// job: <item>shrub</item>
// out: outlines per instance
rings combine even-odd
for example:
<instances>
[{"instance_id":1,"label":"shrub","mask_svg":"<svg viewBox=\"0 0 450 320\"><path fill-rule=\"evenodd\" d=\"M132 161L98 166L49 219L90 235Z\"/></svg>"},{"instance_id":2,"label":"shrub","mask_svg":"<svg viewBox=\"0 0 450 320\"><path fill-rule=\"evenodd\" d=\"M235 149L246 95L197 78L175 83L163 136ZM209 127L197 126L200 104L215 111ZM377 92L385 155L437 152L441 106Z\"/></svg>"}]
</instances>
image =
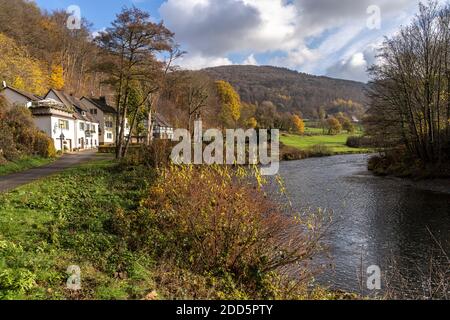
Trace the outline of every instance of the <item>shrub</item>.
<instances>
[{"instance_id":1,"label":"shrub","mask_svg":"<svg viewBox=\"0 0 450 320\"><path fill-rule=\"evenodd\" d=\"M330 147L323 144L319 144L311 147L306 150L306 153L308 157L321 157L330 156L334 154L331 148Z\"/></svg>"},{"instance_id":2,"label":"shrub","mask_svg":"<svg viewBox=\"0 0 450 320\"><path fill-rule=\"evenodd\" d=\"M56 151L53 140L44 133L37 130L34 134L34 144L33 148L35 153L40 156L43 157L48 158L52 158L56 157Z\"/></svg>"},{"instance_id":3,"label":"shrub","mask_svg":"<svg viewBox=\"0 0 450 320\"><path fill-rule=\"evenodd\" d=\"M227 288L243 287L252 297L273 298L279 294L272 286L275 278L288 276L282 272L283 268L290 267L301 280L309 279L308 262L318 251L323 221L316 216L287 214L277 205L270 201L262 190L262 178L241 168L217 167L171 166L161 172L161 176L151 189L148 196L142 202L142 207L132 215L125 215L119 212L115 220L116 226L132 248L155 253L157 257L170 258L179 268L188 268L196 273L229 280Z\"/></svg>"},{"instance_id":4,"label":"shrub","mask_svg":"<svg viewBox=\"0 0 450 320\"><path fill-rule=\"evenodd\" d=\"M353 148L372 147L374 146L374 142L371 138L367 137L355 136L350 136L352 137L348 137L346 144L349 147Z\"/></svg>"},{"instance_id":5,"label":"shrub","mask_svg":"<svg viewBox=\"0 0 450 320\"><path fill-rule=\"evenodd\" d=\"M143 165L152 168L156 168L163 167L167 166L170 162L170 157L172 149L174 142L167 140L158 139L152 141L150 145L133 146L129 148L126 158L122 162L123 165L130 166Z\"/></svg>"}]
</instances>

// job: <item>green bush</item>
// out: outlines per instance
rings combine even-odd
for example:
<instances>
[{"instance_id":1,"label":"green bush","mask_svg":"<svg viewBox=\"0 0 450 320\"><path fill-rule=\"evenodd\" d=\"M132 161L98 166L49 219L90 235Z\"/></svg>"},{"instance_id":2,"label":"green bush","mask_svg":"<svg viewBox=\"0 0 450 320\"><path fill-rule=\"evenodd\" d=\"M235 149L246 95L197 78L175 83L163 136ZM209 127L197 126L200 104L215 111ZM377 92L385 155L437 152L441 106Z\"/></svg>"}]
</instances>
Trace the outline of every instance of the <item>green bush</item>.
<instances>
[{"instance_id":1,"label":"green bush","mask_svg":"<svg viewBox=\"0 0 450 320\"><path fill-rule=\"evenodd\" d=\"M0 158L10 161L14 161L26 156L33 156L37 155L48 158L55 157L56 153L53 140L44 133L40 131L35 127L31 112L27 108L19 106L9 106L4 99L0 99Z\"/></svg>"}]
</instances>

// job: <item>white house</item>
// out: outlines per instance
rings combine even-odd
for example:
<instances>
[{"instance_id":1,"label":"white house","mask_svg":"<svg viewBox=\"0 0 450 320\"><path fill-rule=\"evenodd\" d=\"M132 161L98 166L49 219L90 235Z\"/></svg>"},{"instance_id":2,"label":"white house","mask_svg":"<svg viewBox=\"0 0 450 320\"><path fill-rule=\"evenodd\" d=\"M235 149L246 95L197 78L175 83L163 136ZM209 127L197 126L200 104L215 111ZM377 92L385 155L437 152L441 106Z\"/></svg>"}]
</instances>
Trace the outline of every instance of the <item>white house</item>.
<instances>
[{"instance_id":1,"label":"white house","mask_svg":"<svg viewBox=\"0 0 450 320\"><path fill-rule=\"evenodd\" d=\"M154 113L152 118L153 124L153 137L157 139L167 139L171 140L173 138L174 134L174 129L162 115L158 113Z\"/></svg>"},{"instance_id":2,"label":"white house","mask_svg":"<svg viewBox=\"0 0 450 320\"><path fill-rule=\"evenodd\" d=\"M99 144L99 122L90 114L88 106L84 103L73 96L59 90L51 89L44 98L47 99L52 99L64 104L66 108L72 108L74 111L73 117L74 115L75 124L74 131L75 137L73 145L73 149L81 150L98 148Z\"/></svg>"},{"instance_id":3,"label":"white house","mask_svg":"<svg viewBox=\"0 0 450 320\"><path fill-rule=\"evenodd\" d=\"M71 108L66 107L64 104L52 99L44 99L46 100L33 101L29 108L33 115L36 126L46 133L50 137L53 139L56 150L61 151L70 151L74 149L76 145L75 121L74 116L75 111Z\"/></svg>"},{"instance_id":4,"label":"white house","mask_svg":"<svg viewBox=\"0 0 450 320\"><path fill-rule=\"evenodd\" d=\"M30 107L32 102L35 101L41 100L41 98L37 96L27 92L11 87L6 84L6 82L3 82L2 87L0 90L0 95L2 95L10 105L19 105L23 106Z\"/></svg>"},{"instance_id":5,"label":"white house","mask_svg":"<svg viewBox=\"0 0 450 320\"><path fill-rule=\"evenodd\" d=\"M100 126L99 133L99 141L100 145L107 145L114 144L116 140L116 121L117 113L116 109L108 104L105 97L95 98L82 97L80 100L87 108L92 117L98 122ZM130 130L127 119L126 124L125 136L128 137Z\"/></svg>"}]
</instances>

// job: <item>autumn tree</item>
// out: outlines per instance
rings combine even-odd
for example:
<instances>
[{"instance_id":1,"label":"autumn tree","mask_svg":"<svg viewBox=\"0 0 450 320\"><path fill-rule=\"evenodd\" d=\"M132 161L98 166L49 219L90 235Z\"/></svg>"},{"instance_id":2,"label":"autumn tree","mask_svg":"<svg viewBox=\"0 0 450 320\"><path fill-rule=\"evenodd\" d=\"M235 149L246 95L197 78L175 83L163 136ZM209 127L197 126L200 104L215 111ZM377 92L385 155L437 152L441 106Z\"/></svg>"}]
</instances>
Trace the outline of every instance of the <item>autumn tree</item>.
<instances>
[{"instance_id":1,"label":"autumn tree","mask_svg":"<svg viewBox=\"0 0 450 320\"><path fill-rule=\"evenodd\" d=\"M295 132L301 135L303 135L305 132L305 124L302 118L297 115L292 115L292 119L291 117L295 130Z\"/></svg>"},{"instance_id":2,"label":"autumn tree","mask_svg":"<svg viewBox=\"0 0 450 320\"><path fill-rule=\"evenodd\" d=\"M124 9L117 16L111 27L108 28L97 37L96 42L107 54L104 61L99 65L103 71L108 73L109 77L108 82L116 92L116 103L118 114L116 121L116 158L123 158L126 154L129 138L124 144L126 122L129 112L129 101L131 90L131 83L139 82L143 90L142 94L143 100L141 104L151 104L157 99L157 94L161 87L161 83L164 72L168 70L164 68L164 63L156 59L156 54L171 52L174 46L173 35L162 23L156 23L152 22L148 13L137 8L133 7ZM151 120L148 125L151 126Z\"/></svg>"},{"instance_id":3,"label":"autumn tree","mask_svg":"<svg viewBox=\"0 0 450 320\"><path fill-rule=\"evenodd\" d=\"M332 117L327 120L328 135L335 135L339 134L342 130L342 126L339 121L339 120L333 117Z\"/></svg>"},{"instance_id":4,"label":"autumn tree","mask_svg":"<svg viewBox=\"0 0 450 320\"><path fill-rule=\"evenodd\" d=\"M64 77L63 67L60 65L53 65L52 68L50 79L50 84L51 88L58 90L61 90L64 86L65 82Z\"/></svg>"},{"instance_id":5,"label":"autumn tree","mask_svg":"<svg viewBox=\"0 0 450 320\"><path fill-rule=\"evenodd\" d=\"M231 84L225 81L216 81L216 88L217 94L221 107L221 113L220 115L224 126L230 126L237 127L237 123L241 116L241 109L242 107L239 95L237 93L234 89Z\"/></svg>"},{"instance_id":6,"label":"autumn tree","mask_svg":"<svg viewBox=\"0 0 450 320\"><path fill-rule=\"evenodd\" d=\"M35 59L31 58L29 53L25 47L20 46L12 39L0 33L0 80L8 83L20 89L30 91L39 94L43 94L46 90L46 84L43 70L40 63Z\"/></svg>"}]
</instances>

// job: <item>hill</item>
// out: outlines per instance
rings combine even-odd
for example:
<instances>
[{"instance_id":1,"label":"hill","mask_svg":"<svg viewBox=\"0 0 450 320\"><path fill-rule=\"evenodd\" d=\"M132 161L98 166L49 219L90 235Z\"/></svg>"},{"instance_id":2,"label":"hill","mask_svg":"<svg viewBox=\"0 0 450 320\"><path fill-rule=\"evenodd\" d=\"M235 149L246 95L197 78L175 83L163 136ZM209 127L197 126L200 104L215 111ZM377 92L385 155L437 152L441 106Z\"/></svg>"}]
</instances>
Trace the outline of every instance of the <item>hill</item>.
<instances>
[{"instance_id":1,"label":"hill","mask_svg":"<svg viewBox=\"0 0 450 320\"><path fill-rule=\"evenodd\" d=\"M264 101L270 101L277 105L279 111L284 112L300 112L306 117L317 117L317 112L320 107L324 107L328 113L333 113L336 108L336 100L350 100L358 105L365 105L366 101L365 90L367 85L359 82L336 79L320 76L315 76L283 68L268 66L244 66L234 65L232 66L224 66L204 69L203 71L215 80L224 80L230 82L240 94L242 101L249 103L261 103ZM360 109L355 115L362 112Z\"/></svg>"}]
</instances>

